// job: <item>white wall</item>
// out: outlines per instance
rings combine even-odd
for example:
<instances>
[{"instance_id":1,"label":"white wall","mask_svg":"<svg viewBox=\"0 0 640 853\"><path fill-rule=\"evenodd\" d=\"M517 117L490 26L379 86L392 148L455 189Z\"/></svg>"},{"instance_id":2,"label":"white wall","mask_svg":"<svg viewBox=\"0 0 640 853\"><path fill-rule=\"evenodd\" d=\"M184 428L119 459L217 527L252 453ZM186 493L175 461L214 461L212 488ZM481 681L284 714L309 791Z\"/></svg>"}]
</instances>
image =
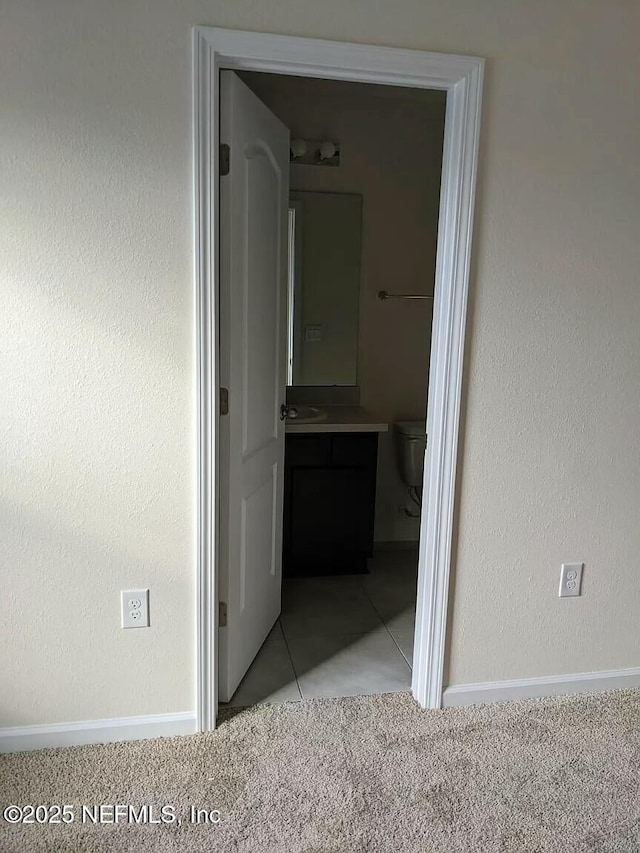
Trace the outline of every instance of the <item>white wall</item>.
<instances>
[{"instance_id":1,"label":"white wall","mask_svg":"<svg viewBox=\"0 0 640 853\"><path fill-rule=\"evenodd\" d=\"M379 301L378 291L433 294L445 101L443 93L253 73L242 77L292 131L292 137L337 139L341 147L340 167L291 166L291 189L321 192L361 193L363 199L361 279L358 348L358 380L362 405L384 421L425 419L426 413L432 314L432 302ZM400 509L412 503L397 471L392 431L380 435L375 530L375 541L418 540L419 521L405 516Z\"/></svg>"},{"instance_id":2,"label":"white wall","mask_svg":"<svg viewBox=\"0 0 640 853\"><path fill-rule=\"evenodd\" d=\"M481 55L487 63L470 313L449 661L450 684L637 665L640 533L637 521L640 487L637 427L640 417L639 171L637 161L640 10L636 2L493 0L489 3L400 0L396 3L229 0L133 0L127 3L26 0L3 5L0 53L3 176L0 311L3 390L0 416L2 463L2 725L193 709L194 509L194 336L191 233L190 25L205 24ZM149 632L122 632L118 626L118 590L127 583L150 585L153 627ZM586 561L584 597L569 602L555 599L559 563L566 558Z\"/></svg>"}]
</instances>

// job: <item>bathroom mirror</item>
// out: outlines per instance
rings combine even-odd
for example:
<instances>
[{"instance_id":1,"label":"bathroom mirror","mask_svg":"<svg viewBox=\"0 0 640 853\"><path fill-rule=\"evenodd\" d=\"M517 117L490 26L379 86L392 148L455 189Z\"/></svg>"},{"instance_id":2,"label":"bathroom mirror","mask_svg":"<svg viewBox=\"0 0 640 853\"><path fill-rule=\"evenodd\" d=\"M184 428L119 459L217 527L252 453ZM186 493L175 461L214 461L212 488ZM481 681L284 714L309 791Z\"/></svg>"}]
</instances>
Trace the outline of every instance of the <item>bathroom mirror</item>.
<instances>
[{"instance_id":1,"label":"bathroom mirror","mask_svg":"<svg viewBox=\"0 0 640 853\"><path fill-rule=\"evenodd\" d=\"M354 194L309 192L295 192L290 194L289 227L288 315L288 385L302 386L353 386L357 384L357 362L362 216L362 196Z\"/></svg>"}]
</instances>

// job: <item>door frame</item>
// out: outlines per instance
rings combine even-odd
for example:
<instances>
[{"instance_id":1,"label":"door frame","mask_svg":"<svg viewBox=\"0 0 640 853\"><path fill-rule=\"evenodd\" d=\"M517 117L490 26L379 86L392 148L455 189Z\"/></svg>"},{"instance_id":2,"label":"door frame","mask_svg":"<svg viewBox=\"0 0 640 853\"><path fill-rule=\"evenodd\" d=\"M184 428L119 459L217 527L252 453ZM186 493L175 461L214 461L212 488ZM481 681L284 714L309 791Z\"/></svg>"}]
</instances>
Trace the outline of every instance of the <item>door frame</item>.
<instances>
[{"instance_id":1,"label":"door frame","mask_svg":"<svg viewBox=\"0 0 640 853\"><path fill-rule=\"evenodd\" d=\"M196 711L198 731L215 729L217 708L217 667L219 492L219 336L219 72L221 68L442 90L447 93L437 248L427 420L428 448L425 460L418 570L416 626L412 687L413 696L425 709L442 707L449 580L452 545L456 471L465 330L484 62L482 58L197 26L193 32L193 85L194 197L197 399L197 575L196 608Z\"/></svg>"}]
</instances>

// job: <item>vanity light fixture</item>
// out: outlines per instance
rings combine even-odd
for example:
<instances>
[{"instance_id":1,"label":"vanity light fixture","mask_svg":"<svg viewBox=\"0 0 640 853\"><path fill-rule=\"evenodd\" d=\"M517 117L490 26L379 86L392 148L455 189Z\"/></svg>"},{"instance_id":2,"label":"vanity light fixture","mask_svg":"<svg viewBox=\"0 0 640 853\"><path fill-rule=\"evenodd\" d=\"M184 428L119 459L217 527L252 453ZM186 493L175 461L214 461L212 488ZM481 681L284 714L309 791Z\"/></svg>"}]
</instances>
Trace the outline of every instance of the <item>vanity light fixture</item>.
<instances>
[{"instance_id":1,"label":"vanity light fixture","mask_svg":"<svg viewBox=\"0 0 640 853\"><path fill-rule=\"evenodd\" d=\"M296 138L291 141L290 146L290 163L297 165L326 166L338 166L340 163L340 148L338 142L329 140L307 140Z\"/></svg>"}]
</instances>

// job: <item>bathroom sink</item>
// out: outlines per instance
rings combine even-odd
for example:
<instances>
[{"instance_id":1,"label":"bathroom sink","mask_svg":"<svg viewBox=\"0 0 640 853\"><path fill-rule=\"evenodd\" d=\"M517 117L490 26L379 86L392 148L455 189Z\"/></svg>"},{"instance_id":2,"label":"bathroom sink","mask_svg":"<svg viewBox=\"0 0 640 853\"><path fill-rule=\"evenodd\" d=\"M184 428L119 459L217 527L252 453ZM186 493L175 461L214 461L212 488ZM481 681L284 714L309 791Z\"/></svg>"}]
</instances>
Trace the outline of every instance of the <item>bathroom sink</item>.
<instances>
[{"instance_id":1,"label":"bathroom sink","mask_svg":"<svg viewBox=\"0 0 640 853\"><path fill-rule=\"evenodd\" d=\"M290 407L290 413L287 417L287 422L294 424L307 424L319 422L326 420L327 416L327 412L317 407L306 405L296 405ZM297 412L296 416L292 417L293 412Z\"/></svg>"}]
</instances>

